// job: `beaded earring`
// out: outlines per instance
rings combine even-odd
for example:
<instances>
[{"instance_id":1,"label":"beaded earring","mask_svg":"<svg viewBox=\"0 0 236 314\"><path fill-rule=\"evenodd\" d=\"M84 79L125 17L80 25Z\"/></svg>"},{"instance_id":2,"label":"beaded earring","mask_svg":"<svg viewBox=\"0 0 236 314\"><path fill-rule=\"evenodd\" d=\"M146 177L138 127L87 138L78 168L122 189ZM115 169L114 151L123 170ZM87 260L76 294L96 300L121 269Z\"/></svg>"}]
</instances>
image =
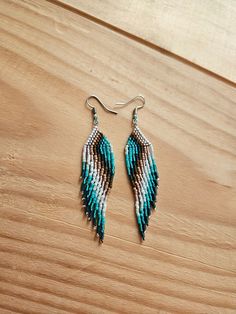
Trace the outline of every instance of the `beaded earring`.
<instances>
[{"instance_id":1,"label":"beaded earring","mask_svg":"<svg viewBox=\"0 0 236 314\"><path fill-rule=\"evenodd\" d=\"M151 143L144 135L138 127L138 117L137 113L139 109L143 108L145 104L145 100L143 96L139 95L132 99L126 103L118 103L117 105L125 106L136 100L141 100L143 104L135 108L133 112L133 129L131 134L128 139L125 149L125 159L128 176L134 192L135 200L135 206L137 221L139 232L143 240L145 239L145 232L149 222L149 218L152 210L156 208L156 202L158 186L159 176L154 156L153 147Z\"/></svg>"},{"instance_id":2,"label":"beaded earring","mask_svg":"<svg viewBox=\"0 0 236 314\"><path fill-rule=\"evenodd\" d=\"M93 128L83 148L82 157L82 168L81 177L82 181L81 186L82 200L85 213L91 221L93 226L96 230L97 235L99 238L100 242L103 242L105 229L105 219L107 195L111 188L115 170L114 154L113 153L112 147L106 136L103 135L98 129L98 118L96 108L89 103L89 99L94 99L107 111L114 114L118 113L106 107L104 103L96 96L92 95L86 99L86 104L93 114Z\"/></svg>"}]
</instances>

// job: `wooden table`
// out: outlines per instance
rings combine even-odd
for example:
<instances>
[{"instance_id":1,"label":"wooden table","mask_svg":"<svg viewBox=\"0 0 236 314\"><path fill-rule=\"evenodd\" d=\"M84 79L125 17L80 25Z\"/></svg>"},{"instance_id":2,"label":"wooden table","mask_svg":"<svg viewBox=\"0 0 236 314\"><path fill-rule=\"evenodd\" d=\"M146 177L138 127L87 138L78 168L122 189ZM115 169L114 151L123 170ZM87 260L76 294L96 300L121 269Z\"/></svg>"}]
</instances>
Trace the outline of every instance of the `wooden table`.
<instances>
[{"instance_id":1,"label":"wooden table","mask_svg":"<svg viewBox=\"0 0 236 314\"><path fill-rule=\"evenodd\" d=\"M1 0L0 5L1 46L0 179L0 313L103 313L236 313L236 216L235 212L236 128L235 90L236 74L236 4L234 0L204 1L146 1L18 0ZM91 130L91 114L84 104L85 98L94 93L111 107L118 101L126 101L140 93L146 97L146 108L139 112L139 126L153 144L160 174L158 210L152 214L145 241L140 243L135 219L133 195L127 178L124 161L124 147L131 130L131 114L135 104L120 110L116 117L98 108L100 128L109 138L113 146L116 160L116 172L113 189L109 196L105 241L100 246L81 209L78 180L80 175L81 149Z\"/></svg>"}]
</instances>

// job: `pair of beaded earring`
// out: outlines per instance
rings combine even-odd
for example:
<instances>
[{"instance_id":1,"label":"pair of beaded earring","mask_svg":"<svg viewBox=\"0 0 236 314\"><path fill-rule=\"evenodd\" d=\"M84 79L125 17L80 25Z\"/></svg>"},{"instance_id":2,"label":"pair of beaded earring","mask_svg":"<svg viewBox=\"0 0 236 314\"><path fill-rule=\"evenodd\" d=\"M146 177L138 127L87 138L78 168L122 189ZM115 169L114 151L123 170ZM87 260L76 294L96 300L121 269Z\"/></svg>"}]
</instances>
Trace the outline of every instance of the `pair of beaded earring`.
<instances>
[{"instance_id":1,"label":"pair of beaded earring","mask_svg":"<svg viewBox=\"0 0 236 314\"><path fill-rule=\"evenodd\" d=\"M106 136L98 130L98 118L96 108L89 103L89 99L94 99L107 111L116 115L117 112L108 108L97 96L93 95L86 99L86 104L93 114L93 128L83 148L82 157L81 189L83 206L86 214L91 221L101 242L103 242L105 229L105 219L107 197L112 185L115 172L115 166L114 155L112 147ZM119 106L125 106L136 100L142 100L142 105L136 107L133 112L133 129L131 134L128 139L125 149L125 157L127 173L134 192L135 202L135 208L139 232L143 240L145 239L145 232L148 225L151 212L155 208L157 195L159 177L156 164L154 157L153 147L138 127L138 110L144 107L145 103L144 97L140 95L126 103L118 103Z\"/></svg>"}]
</instances>

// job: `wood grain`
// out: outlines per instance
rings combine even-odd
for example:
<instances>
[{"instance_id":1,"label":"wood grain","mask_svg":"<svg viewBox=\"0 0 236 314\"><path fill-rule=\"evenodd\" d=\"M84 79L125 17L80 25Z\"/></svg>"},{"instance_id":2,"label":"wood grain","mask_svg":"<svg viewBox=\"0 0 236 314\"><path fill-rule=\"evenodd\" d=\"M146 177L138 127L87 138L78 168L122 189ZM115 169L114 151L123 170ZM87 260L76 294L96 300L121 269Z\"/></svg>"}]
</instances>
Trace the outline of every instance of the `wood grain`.
<instances>
[{"instance_id":1,"label":"wood grain","mask_svg":"<svg viewBox=\"0 0 236 314\"><path fill-rule=\"evenodd\" d=\"M146 1L138 0L134 1L130 0L113 1L113 0L100 1L86 0L49 0L60 4L68 9L74 10L91 18L108 26L123 31L128 35L154 48L161 48L166 53L172 53L173 56L179 56L182 60L187 60L222 77L236 83L236 4L234 0L230 0L226 1L222 0L215 1L207 0L203 1L175 0L170 0L162 1L158 0Z\"/></svg>"},{"instance_id":2,"label":"wood grain","mask_svg":"<svg viewBox=\"0 0 236 314\"><path fill-rule=\"evenodd\" d=\"M0 307L2 313L210 313L235 313L236 308L235 199L235 90L232 86L198 70L65 9L46 1L0 1L1 49L0 182L0 268ZM84 104L85 97L95 93L111 106L117 101L127 100L141 93L146 97L147 105L139 114L140 127L154 145L161 178L158 211L152 215L145 242L140 244L134 216L133 198L124 167L124 146L131 129L131 117L132 107L124 109L115 117L98 108L100 127L112 142L116 159L116 172L113 189L109 197L105 241L101 247L94 239L94 235L81 210L78 180L80 173L81 149L91 129L91 114Z\"/></svg>"}]
</instances>

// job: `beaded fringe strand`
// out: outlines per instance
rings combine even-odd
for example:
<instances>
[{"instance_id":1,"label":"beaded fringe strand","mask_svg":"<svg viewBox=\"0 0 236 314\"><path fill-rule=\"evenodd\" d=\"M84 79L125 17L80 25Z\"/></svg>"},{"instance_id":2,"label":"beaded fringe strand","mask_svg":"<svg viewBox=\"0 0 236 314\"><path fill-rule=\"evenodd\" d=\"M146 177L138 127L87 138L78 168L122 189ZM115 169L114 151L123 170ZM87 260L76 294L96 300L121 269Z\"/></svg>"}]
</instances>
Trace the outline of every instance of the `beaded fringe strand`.
<instances>
[{"instance_id":1,"label":"beaded fringe strand","mask_svg":"<svg viewBox=\"0 0 236 314\"><path fill-rule=\"evenodd\" d=\"M127 172L132 185L135 197L135 204L136 214L139 231L143 240L145 239L145 232L149 222L149 218L151 214L152 209L155 209L157 196L158 184L159 177L155 160L154 159L153 148L152 144L148 141L136 124L133 131L129 137L125 148L126 164Z\"/></svg>"},{"instance_id":2,"label":"beaded fringe strand","mask_svg":"<svg viewBox=\"0 0 236 314\"><path fill-rule=\"evenodd\" d=\"M111 145L107 138L99 131L97 126L94 127L88 139L83 148L82 159L82 171L81 176L82 182L81 187L83 206L85 209L85 213L91 221L101 242L103 242L105 229L105 224L106 202L108 193L111 188L115 170L114 157Z\"/></svg>"}]
</instances>

